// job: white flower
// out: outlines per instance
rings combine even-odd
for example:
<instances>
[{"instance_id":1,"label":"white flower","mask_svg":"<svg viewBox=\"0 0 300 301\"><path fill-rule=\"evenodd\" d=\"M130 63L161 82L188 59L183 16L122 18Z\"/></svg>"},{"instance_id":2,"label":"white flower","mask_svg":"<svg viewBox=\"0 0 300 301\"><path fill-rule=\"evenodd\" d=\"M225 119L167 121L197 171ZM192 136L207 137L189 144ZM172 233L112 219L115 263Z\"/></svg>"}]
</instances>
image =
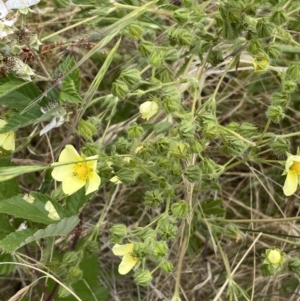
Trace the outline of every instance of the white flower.
<instances>
[{"instance_id":1,"label":"white flower","mask_svg":"<svg viewBox=\"0 0 300 301\"><path fill-rule=\"evenodd\" d=\"M39 0L9 0L5 3L8 10L15 9L25 9L31 6L38 4L41 1Z\"/></svg>"}]
</instances>

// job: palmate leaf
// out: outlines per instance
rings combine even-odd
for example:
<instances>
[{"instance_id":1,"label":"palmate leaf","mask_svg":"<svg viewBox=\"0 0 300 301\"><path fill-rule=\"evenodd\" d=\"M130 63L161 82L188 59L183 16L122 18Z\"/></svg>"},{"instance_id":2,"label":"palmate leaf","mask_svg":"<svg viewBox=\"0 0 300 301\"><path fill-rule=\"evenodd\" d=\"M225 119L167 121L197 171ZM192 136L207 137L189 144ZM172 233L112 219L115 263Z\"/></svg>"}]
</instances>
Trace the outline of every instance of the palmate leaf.
<instances>
[{"instance_id":1,"label":"palmate leaf","mask_svg":"<svg viewBox=\"0 0 300 301\"><path fill-rule=\"evenodd\" d=\"M55 199L50 198L49 196L40 194L41 193L33 192L30 194L35 198L32 204L24 200L24 195L19 195L6 200L0 201L0 213L4 213L15 216L15 217L20 218L34 222L40 223L48 225L56 222L58 222L48 217L49 212L45 209L45 205L47 201L51 201L61 219L64 217L64 211L61 206L57 203Z\"/></svg>"},{"instance_id":2,"label":"palmate leaf","mask_svg":"<svg viewBox=\"0 0 300 301\"><path fill-rule=\"evenodd\" d=\"M55 224L52 224L43 229L36 231L31 229L27 229L9 234L5 238L0 241L0 247L3 251L8 253L12 252L25 245L34 241L44 238L55 236L65 236L69 234L76 226L79 222L79 219L76 215L71 217L62 219L62 220Z\"/></svg>"}]
</instances>

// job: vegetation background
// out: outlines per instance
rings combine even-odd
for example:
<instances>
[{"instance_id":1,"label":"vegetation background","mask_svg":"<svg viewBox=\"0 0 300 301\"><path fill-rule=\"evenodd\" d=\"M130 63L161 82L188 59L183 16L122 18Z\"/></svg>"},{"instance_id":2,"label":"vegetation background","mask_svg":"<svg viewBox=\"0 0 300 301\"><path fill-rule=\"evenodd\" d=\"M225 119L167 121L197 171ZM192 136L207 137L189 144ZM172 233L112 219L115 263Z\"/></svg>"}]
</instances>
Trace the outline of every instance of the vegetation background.
<instances>
[{"instance_id":1,"label":"vegetation background","mask_svg":"<svg viewBox=\"0 0 300 301\"><path fill-rule=\"evenodd\" d=\"M0 300L83 300L152 300L299 300L299 198L297 193L286 198L282 190L287 152L296 156L299 140L299 85L300 74L299 53L300 0L258 0L183 0L123 1L69 0L25 1L17 0L27 6L20 11L12 10L0 24L1 79L0 86L1 118L8 123L0 129L0 135L12 131L16 136L16 150L1 150L0 171ZM52 180L50 163L56 162L66 144L72 144L78 152L88 157L99 155L97 171L102 180L99 190L86 196L84 188L69 196L64 195L60 183ZM113 245L134 243L133 257L139 261L128 275L119 275L118 269L121 259L112 252ZM49 200L61 219L56 221L45 206ZM147 102L155 105L143 113L140 105ZM0 11L5 12L4 1L0 1ZM16 23L9 25L4 21L14 19ZM49 132L39 132L48 126Z\"/></svg>"}]
</instances>

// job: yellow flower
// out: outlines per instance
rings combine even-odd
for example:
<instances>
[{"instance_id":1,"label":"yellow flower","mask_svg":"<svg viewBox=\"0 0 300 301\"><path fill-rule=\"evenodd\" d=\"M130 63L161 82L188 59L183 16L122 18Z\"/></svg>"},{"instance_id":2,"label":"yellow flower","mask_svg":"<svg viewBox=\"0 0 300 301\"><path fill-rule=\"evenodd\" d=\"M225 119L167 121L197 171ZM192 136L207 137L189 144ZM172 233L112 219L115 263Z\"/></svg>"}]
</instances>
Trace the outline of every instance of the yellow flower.
<instances>
[{"instance_id":1,"label":"yellow flower","mask_svg":"<svg viewBox=\"0 0 300 301\"><path fill-rule=\"evenodd\" d=\"M49 201L47 201L45 205L45 210L49 212L48 217L51 219L56 220L60 220L60 218L55 208L51 202Z\"/></svg>"},{"instance_id":2,"label":"yellow flower","mask_svg":"<svg viewBox=\"0 0 300 301\"><path fill-rule=\"evenodd\" d=\"M132 256L133 248L134 250L134 245L133 243L130 243L128 244L121 245L117 244L116 243L112 249L114 255L119 256L123 256L122 260L119 266L118 270L121 275L124 275L128 273L138 262L139 261L138 258Z\"/></svg>"},{"instance_id":3,"label":"yellow flower","mask_svg":"<svg viewBox=\"0 0 300 301\"><path fill-rule=\"evenodd\" d=\"M268 58L264 57L256 57L254 58L253 59L253 66L255 71L266 71L269 65L269 61Z\"/></svg>"},{"instance_id":4,"label":"yellow flower","mask_svg":"<svg viewBox=\"0 0 300 301\"><path fill-rule=\"evenodd\" d=\"M84 186L86 185L86 195L95 191L99 188L101 181L99 176L96 172L96 170L98 155L94 156L83 159L78 153L72 145L66 145L64 150L61 153L59 157L58 163L53 163L54 168L52 172L52 177L57 181L62 182L62 189L65 194L70 195L74 193ZM74 164L67 164L72 163Z\"/></svg>"},{"instance_id":5,"label":"yellow flower","mask_svg":"<svg viewBox=\"0 0 300 301\"><path fill-rule=\"evenodd\" d=\"M0 134L0 145L3 149L8 150L14 151L15 149L15 133L12 131L7 132L2 134ZM7 122L1 119L0 120L0 129L4 127L7 123Z\"/></svg>"},{"instance_id":6,"label":"yellow flower","mask_svg":"<svg viewBox=\"0 0 300 301\"><path fill-rule=\"evenodd\" d=\"M148 120L152 117L158 112L159 108L158 104L154 101L146 101L140 105L140 112L142 115L141 117L144 119Z\"/></svg>"},{"instance_id":7,"label":"yellow flower","mask_svg":"<svg viewBox=\"0 0 300 301\"><path fill-rule=\"evenodd\" d=\"M299 185L300 175L300 156L298 155L294 155L288 154L287 160L285 166L285 170L283 174L283 175L287 175L283 188L283 191L286 196L289 196L295 193L297 189L298 183Z\"/></svg>"}]
</instances>

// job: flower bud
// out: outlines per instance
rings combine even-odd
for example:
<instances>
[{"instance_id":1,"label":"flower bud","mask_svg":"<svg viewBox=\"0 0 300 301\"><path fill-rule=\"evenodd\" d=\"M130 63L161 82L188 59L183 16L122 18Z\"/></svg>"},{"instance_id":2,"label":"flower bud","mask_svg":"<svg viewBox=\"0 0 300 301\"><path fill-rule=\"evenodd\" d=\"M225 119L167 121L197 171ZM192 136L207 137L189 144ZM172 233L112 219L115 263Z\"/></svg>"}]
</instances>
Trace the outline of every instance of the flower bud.
<instances>
[{"instance_id":1,"label":"flower bud","mask_svg":"<svg viewBox=\"0 0 300 301\"><path fill-rule=\"evenodd\" d=\"M250 138L258 134L257 127L255 125L248 123L242 123L239 129L239 133L242 134L240 135L246 138Z\"/></svg>"},{"instance_id":2,"label":"flower bud","mask_svg":"<svg viewBox=\"0 0 300 301\"><path fill-rule=\"evenodd\" d=\"M175 21L179 24L183 24L187 22L189 19L189 10L185 8L181 8L176 10L175 10L173 14L173 17Z\"/></svg>"},{"instance_id":3,"label":"flower bud","mask_svg":"<svg viewBox=\"0 0 300 301\"><path fill-rule=\"evenodd\" d=\"M186 157L187 153L187 148L186 144L179 142L175 142L171 147L170 152L169 150L169 155L176 158L182 158Z\"/></svg>"},{"instance_id":4,"label":"flower bud","mask_svg":"<svg viewBox=\"0 0 300 301\"><path fill-rule=\"evenodd\" d=\"M178 131L180 136L184 139L185 138L194 138L195 131L196 127L194 123L191 121L184 120L180 123Z\"/></svg>"},{"instance_id":5,"label":"flower bud","mask_svg":"<svg viewBox=\"0 0 300 301\"><path fill-rule=\"evenodd\" d=\"M289 94L293 93L297 86L297 83L295 81L289 80L284 80L282 83L282 90L287 93Z\"/></svg>"},{"instance_id":6,"label":"flower bud","mask_svg":"<svg viewBox=\"0 0 300 301\"><path fill-rule=\"evenodd\" d=\"M201 171L199 167L200 166L194 165L190 165L192 166L188 166L188 167L184 174L187 178L189 182L193 183L194 182L199 181L201 175Z\"/></svg>"},{"instance_id":7,"label":"flower bud","mask_svg":"<svg viewBox=\"0 0 300 301\"><path fill-rule=\"evenodd\" d=\"M285 92L274 92L272 95L272 106L282 106L280 107L285 108L290 100L290 94Z\"/></svg>"},{"instance_id":8,"label":"flower bud","mask_svg":"<svg viewBox=\"0 0 300 301\"><path fill-rule=\"evenodd\" d=\"M268 38L272 36L273 30L273 25L269 22L264 19L259 19L256 25L257 34L259 38Z\"/></svg>"},{"instance_id":9,"label":"flower bud","mask_svg":"<svg viewBox=\"0 0 300 301\"><path fill-rule=\"evenodd\" d=\"M85 252L87 252L89 254L97 254L99 251L99 245L97 241L86 241L85 246Z\"/></svg>"},{"instance_id":10,"label":"flower bud","mask_svg":"<svg viewBox=\"0 0 300 301\"><path fill-rule=\"evenodd\" d=\"M165 241L155 241L152 246L152 251L154 256L161 257L165 257L167 255L168 251L169 250L167 245Z\"/></svg>"},{"instance_id":11,"label":"flower bud","mask_svg":"<svg viewBox=\"0 0 300 301\"><path fill-rule=\"evenodd\" d=\"M76 252L75 251L72 251L65 253L63 259L63 263L66 264L70 265L74 265L78 264L81 259L80 258Z\"/></svg>"},{"instance_id":12,"label":"flower bud","mask_svg":"<svg viewBox=\"0 0 300 301\"><path fill-rule=\"evenodd\" d=\"M278 137L271 145L271 147L274 153L278 156L284 155L285 153L289 151L290 147L289 141L284 139L285 138Z\"/></svg>"},{"instance_id":13,"label":"flower bud","mask_svg":"<svg viewBox=\"0 0 300 301\"><path fill-rule=\"evenodd\" d=\"M158 226L158 232L161 236L161 239L164 240L172 240L176 237L178 230L178 228L169 221L167 220L163 220Z\"/></svg>"},{"instance_id":14,"label":"flower bud","mask_svg":"<svg viewBox=\"0 0 300 301\"><path fill-rule=\"evenodd\" d=\"M123 137L120 137L116 142L113 147L114 151L119 154L128 154L130 151L132 144L132 143L127 140Z\"/></svg>"},{"instance_id":15,"label":"flower bud","mask_svg":"<svg viewBox=\"0 0 300 301\"><path fill-rule=\"evenodd\" d=\"M78 127L77 133L85 139L87 140L91 138L91 137L97 133L97 129L92 120L86 120L80 119Z\"/></svg>"},{"instance_id":16,"label":"flower bud","mask_svg":"<svg viewBox=\"0 0 300 301\"><path fill-rule=\"evenodd\" d=\"M173 271L173 267L174 268L172 263L171 262L167 260L162 260L164 261L160 264L160 267L165 273L169 273Z\"/></svg>"},{"instance_id":17,"label":"flower bud","mask_svg":"<svg viewBox=\"0 0 300 301\"><path fill-rule=\"evenodd\" d=\"M190 210L189 205L183 200L172 204L171 206L171 210L174 217L182 218L182 219L186 218Z\"/></svg>"},{"instance_id":18,"label":"flower bud","mask_svg":"<svg viewBox=\"0 0 300 301\"><path fill-rule=\"evenodd\" d=\"M264 260L264 264L267 264L273 266L275 269L282 265L285 260L285 253L280 250L280 249L274 247L270 249L268 249L264 252L266 253L262 255L265 259Z\"/></svg>"},{"instance_id":19,"label":"flower bud","mask_svg":"<svg viewBox=\"0 0 300 301\"><path fill-rule=\"evenodd\" d=\"M134 23L133 24L129 24L125 32L125 34L126 36L135 40L139 39L143 34L143 28L139 25L141 24Z\"/></svg>"},{"instance_id":20,"label":"flower bud","mask_svg":"<svg viewBox=\"0 0 300 301\"><path fill-rule=\"evenodd\" d=\"M67 274L67 281L70 283L74 283L81 279L82 277L83 272L82 271L79 267L73 266L75 267L70 267Z\"/></svg>"},{"instance_id":21,"label":"flower bud","mask_svg":"<svg viewBox=\"0 0 300 301\"><path fill-rule=\"evenodd\" d=\"M263 50L263 47L260 41L261 40L255 39L251 39L249 46L247 47L247 51L254 55L260 54Z\"/></svg>"},{"instance_id":22,"label":"flower bud","mask_svg":"<svg viewBox=\"0 0 300 301\"><path fill-rule=\"evenodd\" d=\"M154 51L154 47L153 43L151 43L147 41L142 41L139 46L139 50L141 54L141 56L145 58L149 58L152 54Z\"/></svg>"},{"instance_id":23,"label":"flower bud","mask_svg":"<svg viewBox=\"0 0 300 301\"><path fill-rule=\"evenodd\" d=\"M283 108L280 106L271 106L273 105L269 106L267 112L266 111L267 118L273 122L274 123L279 123L285 116L284 111L283 113Z\"/></svg>"},{"instance_id":24,"label":"flower bud","mask_svg":"<svg viewBox=\"0 0 300 301\"><path fill-rule=\"evenodd\" d=\"M119 180L125 185L128 185L134 183L136 180L137 174L135 170L131 168L132 169L126 168L124 168L116 172L116 175Z\"/></svg>"},{"instance_id":25,"label":"flower bud","mask_svg":"<svg viewBox=\"0 0 300 301\"><path fill-rule=\"evenodd\" d=\"M206 138L210 140L218 138L220 134L219 129L219 127L217 123L213 122L206 122L203 128L203 132L205 137Z\"/></svg>"},{"instance_id":26,"label":"flower bud","mask_svg":"<svg viewBox=\"0 0 300 301\"><path fill-rule=\"evenodd\" d=\"M168 83L174 81L174 77L170 70L167 69L163 67L158 69L157 69L155 73L155 77L162 83Z\"/></svg>"},{"instance_id":27,"label":"flower bud","mask_svg":"<svg viewBox=\"0 0 300 301\"><path fill-rule=\"evenodd\" d=\"M143 228L138 234L139 237L141 241L146 241L144 242L151 241L155 241L156 239L156 231L154 229L147 227L145 228Z\"/></svg>"},{"instance_id":28,"label":"flower bud","mask_svg":"<svg viewBox=\"0 0 300 301\"><path fill-rule=\"evenodd\" d=\"M285 13L284 9L276 9L272 11L272 13L270 17L270 21L276 25L281 25L287 22L288 19Z\"/></svg>"},{"instance_id":29,"label":"flower bud","mask_svg":"<svg viewBox=\"0 0 300 301\"><path fill-rule=\"evenodd\" d=\"M230 138L225 141L224 140L224 145L221 150L228 156L240 156L244 154L248 147L249 146L242 141L242 140L232 137L230 137Z\"/></svg>"},{"instance_id":30,"label":"flower bud","mask_svg":"<svg viewBox=\"0 0 300 301\"><path fill-rule=\"evenodd\" d=\"M224 166L218 164L212 160L207 158L205 158L200 162L199 166L201 170L202 174L202 178L204 176L209 179L211 180L216 179L219 175L223 173L225 168Z\"/></svg>"},{"instance_id":31,"label":"flower bud","mask_svg":"<svg viewBox=\"0 0 300 301\"><path fill-rule=\"evenodd\" d=\"M292 80L297 81L300 77L300 63L298 62L291 62L291 63L288 68L286 72L287 76Z\"/></svg>"},{"instance_id":32,"label":"flower bud","mask_svg":"<svg viewBox=\"0 0 300 301\"><path fill-rule=\"evenodd\" d=\"M281 47L273 42L269 44L265 49L265 51L270 58L274 59L278 59L278 58L281 53Z\"/></svg>"},{"instance_id":33,"label":"flower bud","mask_svg":"<svg viewBox=\"0 0 300 301\"><path fill-rule=\"evenodd\" d=\"M173 62L178 60L178 51L176 49L172 48L170 50L169 48L165 54L165 61Z\"/></svg>"},{"instance_id":34,"label":"flower bud","mask_svg":"<svg viewBox=\"0 0 300 301\"><path fill-rule=\"evenodd\" d=\"M206 146L199 141L194 139L193 138L190 142L189 140L190 149L191 153L200 154L204 149L205 151Z\"/></svg>"},{"instance_id":35,"label":"flower bud","mask_svg":"<svg viewBox=\"0 0 300 301\"><path fill-rule=\"evenodd\" d=\"M70 290L69 290L62 286L59 286L58 293L58 297L60 298L64 298L70 296Z\"/></svg>"},{"instance_id":36,"label":"flower bud","mask_svg":"<svg viewBox=\"0 0 300 301\"><path fill-rule=\"evenodd\" d=\"M275 270L273 266L266 264L264 264L260 266L261 272L263 277L266 277L271 276L275 274Z\"/></svg>"},{"instance_id":37,"label":"flower bud","mask_svg":"<svg viewBox=\"0 0 300 301\"><path fill-rule=\"evenodd\" d=\"M156 115L159 110L159 106L156 101L146 101L140 105L140 112L142 116L140 117L143 119L149 120L149 119L155 115Z\"/></svg>"},{"instance_id":38,"label":"flower bud","mask_svg":"<svg viewBox=\"0 0 300 301\"><path fill-rule=\"evenodd\" d=\"M132 139L136 139L140 137L144 131L142 127L136 123L133 124L129 127L127 131L128 137Z\"/></svg>"},{"instance_id":39,"label":"flower bud","mask_svg":"<svg viewBox=\"0 0 300 301\"><path fill-rule=\"evenodd\" d=\"M131 70L126 70L122 71L121 75L120 76L120 80L125 82L126 83L128 87L134 86L140 83L141 79L140 71L136 69L129 69Z\"/></svg>"},{"instance_id":40,"label":"flower bud","mask_svg":"<svg viewBox=\"0 0 300 301\"><path fill-rule=\"evenodd\" d=\"M154 146L156 150L157 151L162 154L166 154L170 147L171 142L169 138L165 137L160 137L154 142Z\"/></svg>"},{"instance_id":41,"label":"flower bud","mask_svg":"<svg viewBox=\"0 0 300 301\"><path fill-rule=\"evenodd\" d=\"M163 51L159 49L155 49L152 53L149 59L149 64L153 67L158 67L162 66L162 65L164 62Z\"/></svg>"},{"instance_id":42,"label":"flower bud","mask_svg":"<svg viewBox=\"0 0 300 301\"><path fill-rule=\"evenodd\" d=\"M230 224L226 226L224 234L227 237L231 239L234 239L237 243L244 238L243 237L241 233L241 232L237 226L233 224Z\"/></svg>"},{"instance_id":43,"label":"flower bud","mask_svg":"<svg viewBox=\"0 0 300 301\"><path fill-rule=\"evenodd\" d=\"M122 224L116 224L112 226L109 230L110 235L112 235L116 237L118 237L122 239L127 236L127 230L126 225Z\"/></svg>"},{"instance_id":44,"label":"flower bud","mask_svg":"<svg viewBox=\"0 0 300 301\"><path fill-rule=\"evenodd\" d=\"M158 189L154 189L156 190L146 191L144 199L145 206L146 205L154 209L158 208L160 205L164 203L164 198L163 200L162 194Z\"/></svg>"},{"instance_id":45,"label":"flower bud","mask_svg":"<svg viewBox=\"0 0 300 301\"><path fill-rule=\"evenodd\" d=\"M149 270L138 270L134 275L134 280L138 285L143 286L147 286L152 280L152 276Z\"/></svg>"},{"instance_id":46,"label":"flower bud","mask_svg":"<svg viewBox=\"0 0 300 301\"><path fill-rule=\"evenodd\" d=\"M119 97L117 98L124 99L129 93L129 89L127 85L124 81L118 80L116 80L112 85L112 93L113 95Z\"/></svg>"},{"instance_id":47,"label":"flower bud","mask_svg":"<svg viewBox=\"0 0 300 301\"><path fill-rule=\"evenodd\" d=\"M266 56L261 56L253 58L253 66L255 71L266 71L268 69L269 63L269 58Z\"/></svg>"}]
</instances>

